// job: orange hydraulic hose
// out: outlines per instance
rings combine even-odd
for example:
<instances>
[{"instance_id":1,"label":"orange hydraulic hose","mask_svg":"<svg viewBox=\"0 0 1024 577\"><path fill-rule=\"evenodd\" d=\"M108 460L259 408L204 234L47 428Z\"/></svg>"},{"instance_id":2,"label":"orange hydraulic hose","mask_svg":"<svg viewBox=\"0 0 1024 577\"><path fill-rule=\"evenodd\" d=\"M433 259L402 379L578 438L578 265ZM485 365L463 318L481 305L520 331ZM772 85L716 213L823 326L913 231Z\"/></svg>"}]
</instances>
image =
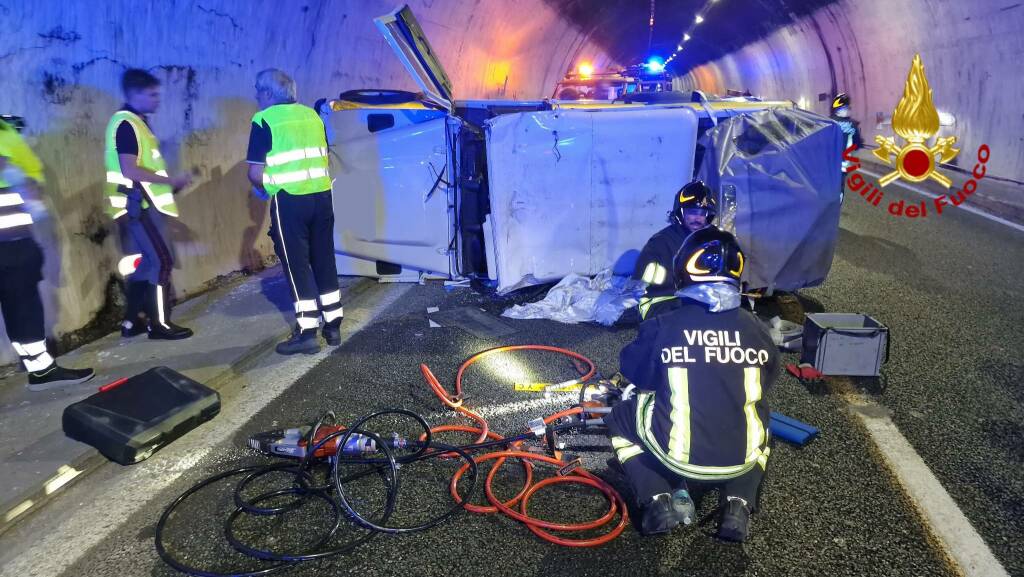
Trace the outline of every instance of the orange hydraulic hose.
<instances>
[{"instance_id":1,"label":"orange hydraulic hose","mask_svg":"<svg viewBox=\"0 0 1024 577\"><path fill-rule=\"evenodd\" d=\"M482 506L469 503L463 505L468 511L479 513L502 513L525 524L536 535L549 542L571 547L590 547L605 544L621 534L629 520L625 502L615 489L599 478L579 467L564 476L547 478L533 485L533 467L530 461L539 461L564 468L569 464L555 457L520 451L522 441L511 444L511 450L488 453L474 458L475 463L491 460L497 460L486 477L485 494L492 506ZM527 501L538 490L559 483L576 483L596 488L603 493L609 502L609 510L602 517L585 523L561 524L533 518L528 514ZM590 370L577 380L584 383L596 374L596 366L590 359L567 349L543 345L511 345L486 350L472 356L459 367L455 382L455 394L451 395L425 364L419 365L424 378L444 405L474 420L480 427L449 425L432 428L431 433L455 431L479 434L475 443L481 443L488 439L496 440L503 438L490 431L487 421L479 414L465 407L462 386L462 379L467 368L479 360L496 353L520 350L538 350L559 353L584 363ZM492 485L494 477L509 458L519 459L526 473L526 479L522 488L512 499L503 502L494 495ZM591 530L611 522L618 515L619 522L611 531L598 537L583 539L572 539L553 535L549 531L574 531ZM469 467L468 462L454 473L449 487L452 497L459 503L464 502L457 489L458 482ZM574 407L543 418L544 424L549 424L563 417L583 413L582 407ZM512 509L517 503L520 508L518 512Z\"/></svg>"},{"instance_id":2,"label":"orange hydraulic hose","mask_svg":"<svg viewBox=\"0 0 1024 577\"><path fill-rule=\"evenodd\" d=\"M484 442L488 435L489 430L489 426L486 420L478 414L464 407L460 392L454 397L450 396L447 391L436 378L426 364L421 364L420 369L428 383L436 394L445 405L459 413L463 414L475 421L480 425L480 434L475 442L478 443ZM456 389L460 389L460 383L457 382Z\"/></svg>"},{"instance_id":3,"label":"orange hydraulic hose","mask_svg":"<svg viewBox=\"0 0 1024 577\"><path fill-rule=\"evenodd\" d=\"M533 479L533 465L527 461L521 461L526 474L526 478L523 487L517 495L504 505L512 507L522 499L529 489ZM430 429L432 433L452 431L479 433L480 429L472 427L456 425L447 425ZM469 511L482 514L497 513L498 509L493 506L482 506L469 503L465 503L464 508ZM457 488L458 482L462 475L461 471L452 478L450 485L450 493L457 503L462 503L462 498L459 494ZM492 432L488 432L487 437L493 440L501 440L501 436ZM522 443L517 442L511 445L518 448ZM504 463L505 459L501 459L495 468ZM468 470L469 465L467 464L462 468Z\"/></svg>"},{"instance_id":4,"label":"orange hydraulic hose","mask_svg":"<svg viewBox=\"0 0 1024 577\"><path fill-rule=\"evenodd\" d=\"M566 349L557 347L542 345L511 345L498 347L483 351L471 357L461 365L456 376L455 389L456 394L460 399L462 396L462 381L465 370L470 366L476 362L494 354L505 352L520 350L536 350L553 352L565 355L580 361L588 365L590 369L588 373L577 380L584 382L592 378L596 373L596 366L591 360L573 351Z\"/></svg>"},{"instance_id":5,"label":"orange hydraulic hose","mask_svg":"<svg viewBox=\"0 0 1024 577\"><path fill-rule=\"evenodd\" d=\"M477 463L493 459L499 460L489 472L484 486L486 495L491 504L504 514L527 525L530 530L545 540L559 545L579 547L589 547L601 545L617 537L624 529L629 520L625 502L611 486L585 470L578 468L569 475L545 479L527 490L520 503L521 512L514 511L494 495L492 483L502 463L509 458L517 458L526 461L535 460L562 467L568 465L563 461L550 456L518 451L500 451L482 455L474 459ZM595 487L604 493L610 504L608 512L596 520L574 524L564 524L545 521L531 517L527 511L527 501L532 494L541 488L556 483L578 483ZM544 530L573 531L590 530L604 525L613 520L617 514L620 518L619 522L611 532L594 538L584 539L568 539L552 535ZM469 467L468 463L459 469L453 478L455 485Z\"/></svg>"}]
</instances>

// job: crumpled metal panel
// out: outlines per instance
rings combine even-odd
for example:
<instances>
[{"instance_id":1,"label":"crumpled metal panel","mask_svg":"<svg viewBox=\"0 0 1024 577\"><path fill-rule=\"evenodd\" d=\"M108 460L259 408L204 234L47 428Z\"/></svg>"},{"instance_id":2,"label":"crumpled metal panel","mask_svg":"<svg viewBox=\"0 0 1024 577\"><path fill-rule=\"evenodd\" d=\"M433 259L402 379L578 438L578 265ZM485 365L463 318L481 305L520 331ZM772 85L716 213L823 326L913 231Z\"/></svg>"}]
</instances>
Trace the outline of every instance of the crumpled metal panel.
<instances>
[{"instance_id":1,"label":"crumpled metal panel","mask_svg":"<svg viewBox=\"0 0 1024 577\"><path fill-rule=\"evenodd\" d=\"M843 134L836 122L806 111L780 108L740 115L721 122L702 137L700 144L706 148L698 176L719 194L720 211L719 226L735 234L747 257L743 279L750 287L789 291L822 284L830 269L838 236L841 203Z\"/></svg>"},{"instance_id":2,"label":"crumpled metal panel","mask_svg":"<svg viewBox=\"0 0 1024 577\"><path fill-rule=\"evenodd\" d=\"M590 276L610 266L616 274L630 274L638 253L650 236L666 225L673 194L692 177L697 125L697 113L687 108L668 109L560 110L502 115L490 121L487 134L488 174L496 267L500 293L560 278L572 273Z\"/></svg>"}]
</instances>

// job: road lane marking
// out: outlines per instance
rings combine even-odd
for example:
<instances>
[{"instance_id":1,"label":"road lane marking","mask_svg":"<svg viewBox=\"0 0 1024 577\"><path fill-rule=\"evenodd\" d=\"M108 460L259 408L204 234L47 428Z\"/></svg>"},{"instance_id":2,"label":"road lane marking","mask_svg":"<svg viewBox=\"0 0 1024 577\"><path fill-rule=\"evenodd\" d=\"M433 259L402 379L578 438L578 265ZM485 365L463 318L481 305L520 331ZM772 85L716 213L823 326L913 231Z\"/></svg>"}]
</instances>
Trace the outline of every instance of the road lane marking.
<instances>
[{"instance_id":1,"label":"road lane marking","mask_svg":"<svg viewBox=\"0 0 1024 577\"><path fill-rule=\"evenodd\" d=\"M955 502L910 443L892 422L889 410L856 392L850 380L832 377L830 387L850 404L851 410L859 419L884 459L885 463L912 501L933 536L938 540L949 559L964 577L1009 577L1007 572Z\"/></svg>"}]
</instances>

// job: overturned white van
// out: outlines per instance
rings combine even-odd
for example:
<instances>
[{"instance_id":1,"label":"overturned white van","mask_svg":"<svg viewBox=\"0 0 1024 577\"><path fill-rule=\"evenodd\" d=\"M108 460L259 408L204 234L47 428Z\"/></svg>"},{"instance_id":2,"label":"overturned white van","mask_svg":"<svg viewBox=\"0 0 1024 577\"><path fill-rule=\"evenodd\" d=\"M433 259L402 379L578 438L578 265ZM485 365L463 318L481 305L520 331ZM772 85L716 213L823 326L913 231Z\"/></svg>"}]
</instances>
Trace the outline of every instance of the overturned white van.
<instances>
[{"instance_id":1,"label":"overturned white van","mask_svg":"<svg viewBox=\"0 0 1024 577\"><path fill-rule=\"evenodd\" d=\"M793 108L792 103L721 100L656 104L576 103L553 101L455 101L449 80L408 6L376 19L377 26L422 90L421 95L383 90L352 91L330 101L329 127L333 137L331 168L336 219L335 238L339 273L378 277L384 280L415 280L427 276L453 279L486 278L496 281L499 293L560 278L570 273L591 275L611 266L619 274L630 273L639 250L653 233L665 226L674 193L701 170L722 196L723 225L736 234L751 260L771 260L772 267L751 267L750 287L789 290L821 283L828 273L837 234L841 191L841 131L830 120ZM759 134L732 134L730 121L740 115L745 119L738 129ZM770 199L749 187L763 186ZM733 145L756 140L756 146ZM771 240L750 237L771 234Z\"/></svg>"}]
</instances>

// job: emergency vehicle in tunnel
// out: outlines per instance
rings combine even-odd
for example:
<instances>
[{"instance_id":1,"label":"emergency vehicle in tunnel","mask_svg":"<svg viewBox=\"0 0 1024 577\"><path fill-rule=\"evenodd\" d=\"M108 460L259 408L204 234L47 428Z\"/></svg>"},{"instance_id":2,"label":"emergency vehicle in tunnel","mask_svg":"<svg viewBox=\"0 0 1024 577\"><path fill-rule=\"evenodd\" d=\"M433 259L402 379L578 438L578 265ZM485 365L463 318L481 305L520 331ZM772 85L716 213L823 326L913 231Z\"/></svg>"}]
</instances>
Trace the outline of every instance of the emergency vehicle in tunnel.
<instances>
[{"instance_id":1,"label":"emergency vehicle in tunnel","mask_svg":"<svg viewBox=\"0 0 1024 577\"><path fill-rule=\"evenodd\" d=\"M581 63L577 70L567 73L563 79L558 82L552 95L553 100L619 100L625 97L642 93L667 92L672 91L672 81L660 63L653 62L648 64L637 64L621 70L605 71L594 71L589 63ZM652 69L656 63L658 67L656 71Z\"/></svg>"},{"instance_id":2,"label":"emergency vehicle in tunnel","mask_svg":"<svg viewBox=\"0 0 1024 577\"><path fill-rule=\"evenodd\" d=\"M331 174L334 179L335 241L339 274L377 277L384 281L481 278L496 281L499 293L557 280L571 273L592 275L611 267L616 274L630 274L640 248L653 233L664 227L675 192L698 175L719 194L719 225L737 236L751 260L744 279L750 289L789 290L821 284L827 275L836 244L841 200L842 132L832 120L796 108L792 102L697 98L668 92L653 102L529 100L454 100L452 83L407 5L374 21L422 93L374 89L350 91L329 99L329 130L332 134Z\"/></svg>"}]
</instances>

